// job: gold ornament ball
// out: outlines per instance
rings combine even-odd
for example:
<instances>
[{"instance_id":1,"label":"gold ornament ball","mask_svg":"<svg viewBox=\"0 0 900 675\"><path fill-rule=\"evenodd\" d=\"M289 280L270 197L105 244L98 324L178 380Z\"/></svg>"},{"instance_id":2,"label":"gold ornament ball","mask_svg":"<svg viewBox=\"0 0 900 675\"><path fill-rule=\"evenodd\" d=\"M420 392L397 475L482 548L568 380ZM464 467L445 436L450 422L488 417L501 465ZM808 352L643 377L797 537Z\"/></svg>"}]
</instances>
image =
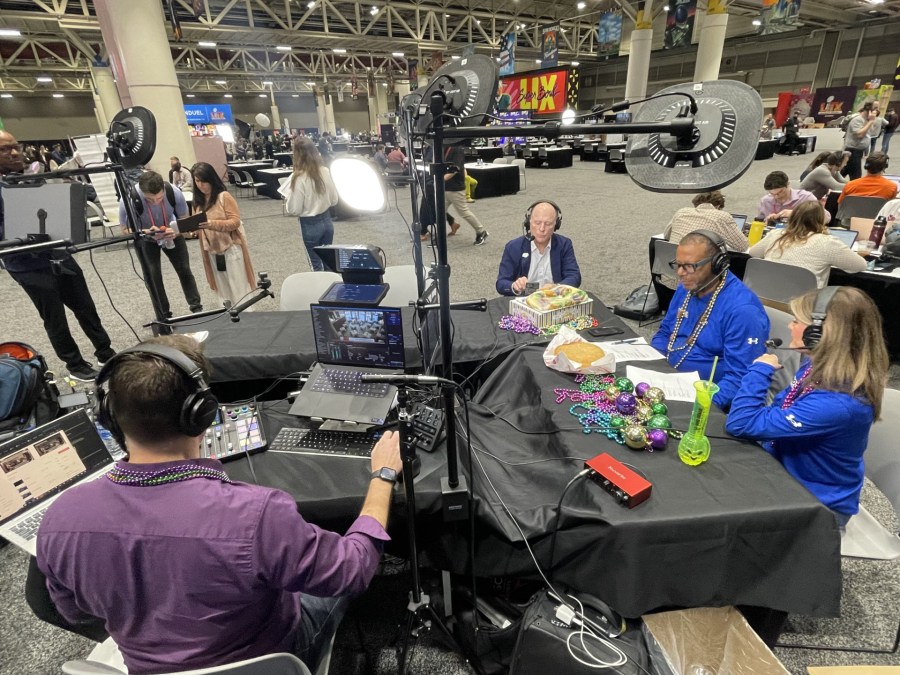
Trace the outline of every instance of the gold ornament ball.
<instances>
[{"instance_id":1,"label":"gold ornament ball","mask_svg":"<svg viewBox=\"0 0 900 675\"><path fill-rule=\"evenodd\" d=\"M665 394L660 388L656 387L650 387L645 394L645 400L651 404L661 403L665 401Z\"/></svg>"},{"instance_id":2,"label":"gold ornament ball","mask_svg":"<svg viewBox=\"0 0 900 675\"><path fill-rule=\"evenodd\" d=\"M623 434L624 439L627 446L633 449L644 449L647 445L648 442L646 430L642 427L637 425L629 425L624 429Z\"/></svg>"}]
</instances>

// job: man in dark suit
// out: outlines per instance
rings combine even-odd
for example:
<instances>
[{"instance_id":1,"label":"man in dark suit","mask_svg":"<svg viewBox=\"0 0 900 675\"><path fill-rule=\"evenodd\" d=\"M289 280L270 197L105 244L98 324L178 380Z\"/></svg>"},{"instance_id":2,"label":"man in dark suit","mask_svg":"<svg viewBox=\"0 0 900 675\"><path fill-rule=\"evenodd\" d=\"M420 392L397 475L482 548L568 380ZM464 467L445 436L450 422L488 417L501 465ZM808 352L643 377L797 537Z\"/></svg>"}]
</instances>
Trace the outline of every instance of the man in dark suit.
<instances>
[{"instance_id":1,"label":"man in dark suit","mask_svg":"<svg viewBox=\"0 0 900 675\"><path fill-rule=\"evenodd\" d=\"M541 201L532 205L527 211L523 225L524 235L507 243L501 261L496 286L497 291L503 295L521 295L551 283L563 284L576 287L580 286L581 276L571 240L557 233L562 223L562 214L558 206L549 201Z\"/></svg>"}]
</instances>

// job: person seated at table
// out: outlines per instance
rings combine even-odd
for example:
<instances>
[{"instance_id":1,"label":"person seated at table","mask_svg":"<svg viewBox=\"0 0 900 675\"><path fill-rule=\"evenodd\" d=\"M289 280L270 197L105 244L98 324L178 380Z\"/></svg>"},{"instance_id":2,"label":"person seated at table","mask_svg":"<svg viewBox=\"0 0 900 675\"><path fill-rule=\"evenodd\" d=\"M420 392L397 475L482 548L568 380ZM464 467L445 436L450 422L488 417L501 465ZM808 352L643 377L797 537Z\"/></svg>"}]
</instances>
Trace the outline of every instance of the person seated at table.
<instances>
[{"instance_id":1,"label":"person seated at table","mask_svg":"<svg viewBox=\"0 0 900 675\"><path fill-rule=\"evenodd\" d=\"M747 368L754 359L765 352L765 342L769 334L769 321L758 297L728 270L729 261L725 242L714 232L699 230L687 235L679 242L675 259L668 264L677 273L679 284L660 327L651 341L652 346L664 355L670 365L681 372L697 371L702 379L709 379L714 358L719 357L713 378L720 388L712 401L720 408L727 409Z\"/></svg>"},{"instance_id":2,"label":"person seated at table","mask_svg":"<svg viewBox=\"0 0 900 675\"><path fill-rule=\"evenodd\" d=\"M808 201L818 201L817 197L812 193L802 189L798 190L792 189L787 174L781 171L775 171L768 174L764 182L764 189L768 192L760 200L758 208L758 218L770 224L780 221L785 222L790 217L791 211L797 204ZM826 223L831 221L831 214L826 211Z\"/></svg>"},{"instance_id":3,"label":"person seated at table","mask_svg":"<svg viewBox=\"0 0 900 675\"><path fill-rule=\"evenodd\" d=\"M894 199L898 193L898 183L883 176L889 165L889 158L885 153L878 151L870 154L865 161L864 167L866 175L858 179L849 181L844 187L838 199L839 203L847 196L864 196L877 197L889 200Z\"/></svg>"},{"instance_id":4,"label":"person seated at table","mask_svg":"<svg viewBox=\"0 0 900 675\"><path fill-rule=\"evenodd\" d=\"M407 167L407 158L399 147L395 147L387 156L387 159L391 162L400 162L405 170Z\"/></svg>"},{"instance_id":5,"label":"person seated at table","mask_svg":"<svg viewBox=\"0 0 900 675\"><path fill-rule=\"evenodd\" d=\"M379 171L383 173L386 169L389 161L385 153L385 146L382 144L378 144L376 147L376 151L372 158L378 167Z\"/></svg>"},{"instance_id":6,"label":"person seated at table","mask_svg":"<svg viewBox=\"0 0 900 675\"><path fill-rule=\"evenodd\" d=\"M507 242L501 259L496 286L498 293L509 296L525 294L531 283L535 289L548 284L563 284L579 288L581 281L581 275L571 240L558 234L562 221L562 212L556 204L548 200L542 200L531 205L526 212L523 225L524 235Z\"/></svg>"},{"instance_id":7,"label":"person seated at table","mask_svg":"<svg viewBox=\"0 0 900 675\"><path fill-rule=\"evenodd\" d=\"M800 189L811 192L818 200L826 197L830 191L842 191L847 180L840 172L846 164L849 158L849 153L843 152L826 152L821 160L817 157L813 164L801 175Z\"/></svg>"},{"instance_id":8,"label":"person seated at table","mask_svg":"<svg viewBox=\"0 0 900 675\"><path fill-rule=\"evenodd\" d=\"M858 512L864 473L864 455L872 422L880 418L883 392L887 382L889 359L884 340L881 314L872 299L863 291L850 287L829 287L795 298L789 306L793 315L790 347L802 350L804 357L792 385L778 394L770 405L766 405L767 391L774 372L782 367L776 354L763 354L752 363L735 396L726 423L726 430L733 435L759 441L765 450L781 462L787 471L833 512L842 532L851 516Z\"/></svg>"},{"instance_id":9,"label":"person seated at table","mask_svg":"<svg viewBox=\"0 0 900 675\"><path fill-rule=\"evenodd\" d=\"M824 288L827 284L831 268L835 267L849 273L856 273L866 270L866 262L864 258L853 251L843 242L829 233L825 221L825 211L819 202L803 202L793 209L787 225L783 228L774 229L759 242L750 248L748 252L750 256L806 268L815 274L818 288Z\"/></svg>"},{"instance_id":10,"label":"person seated at table","mask_svg":"<svg viewBox=\"0 0 900 675\"><path fill-rule=\"evenodd\" d=\"M748 247L748 241L730 214L724 210L725 204L725 197L719 190L695 195L692 200L693 207L680 208L674 215L664 231L665 239L676 244L686 235L699 229L705 229L716 233L724 240L729 250L744 252Z\"/></svg>"},{"instance_id":11,"label":"person seated at table","mask_svg":"<svg viewBox=\"0 0 900 675\"><path fill-rule=\"evenodd\" d=\"M56 625L72 630L102 622L122 654L129 673L157 673L208 668L277 652L293 652L314 672L352 596L363 593L373 577L381 555L396 476L401 468L398 433L386 432L371 451L371 476L360 514L344 535L321 529L299 515L295 498L281 490L229 480L219 461L200 457L200 446L218 405L207 386L210 366L197 341L183 335L154 338L121 353L104 366L97 384L104 386L100 417L129 455L127 461L118 461L105 477L70 488L51 505L40 526L35 574L47 577L43 586L29 578L29 603L40 617L56 618Z\"/></svg>"}]
</instances>

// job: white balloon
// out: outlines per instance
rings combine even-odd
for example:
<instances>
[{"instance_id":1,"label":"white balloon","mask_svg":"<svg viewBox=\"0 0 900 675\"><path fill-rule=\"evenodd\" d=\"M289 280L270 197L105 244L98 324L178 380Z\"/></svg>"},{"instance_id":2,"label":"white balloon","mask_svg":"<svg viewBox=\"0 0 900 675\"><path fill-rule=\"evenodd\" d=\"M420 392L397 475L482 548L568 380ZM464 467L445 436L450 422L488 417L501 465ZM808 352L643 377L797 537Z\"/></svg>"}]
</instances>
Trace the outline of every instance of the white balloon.
<instances>
[{"instance_id":1,"label":"white balloon","mask_svg":"<svg viewBox=\"0 0 900 675\"><path fill-rule=\"evenodd\" d=\"M263 113L260 113L255 116L255 120L257 124L261 127L268 127L270 123L270 118Z\"/></svg>"}]
</instances>

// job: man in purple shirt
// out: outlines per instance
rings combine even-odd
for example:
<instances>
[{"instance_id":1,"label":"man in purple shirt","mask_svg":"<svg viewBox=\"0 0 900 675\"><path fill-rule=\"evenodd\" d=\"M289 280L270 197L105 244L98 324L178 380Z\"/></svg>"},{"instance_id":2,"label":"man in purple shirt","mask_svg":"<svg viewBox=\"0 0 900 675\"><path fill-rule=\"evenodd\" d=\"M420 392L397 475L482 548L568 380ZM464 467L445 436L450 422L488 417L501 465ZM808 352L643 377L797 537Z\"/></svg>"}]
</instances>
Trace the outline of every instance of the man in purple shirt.
<instances>
[{"instance_id":1,"label":"man in purple shirt","mask_svg":"<svg viewBox=\"0 0 900 675\"><path fill-rule=\"evenodd\" d=\"M800 203L807 201L819 201L813 193L800 189L792 189L787 175L781 171L775 171L768 174L764 182L764 187L767 192L760 200L758 210L758 217L769 225L779 221L786 222L795 206ZM830 222L831 215L826 209L825 213L826 223Z\"/></svg>"},{"instance_id":2,"label":"man in purple shirt","mask_svg":"<svg viewBox=\"0 0 900 675\"><path fill-rule=\"evenodd\" d=\"M97 385L108 375L105 398L113 423L110 428L130 454L127 462L118 462L107 476L66 491L52 504L43 521L37 539L37 565L45 576L50 598L63 619L74 625L100 618L120 649L130 673L157 673L212 667L275 652L294 652L314 671L346 608L348 597L366 590L381 556L394 482L401 467L398 436L388 431L371 454L372 479L359 517L343 536L309 524L298 513L294 499L280 490L229 481L218 461L199 458L206 419L192 425L183 406L189 397L210 396L204 382L210 367L196 342L184 336L168 336L143 343L150 350L162 345L164 353L155 354L135 348L120 353L103 371ZM179 353L189 359L178 366Z\"/></svg>"}]
</instances>

